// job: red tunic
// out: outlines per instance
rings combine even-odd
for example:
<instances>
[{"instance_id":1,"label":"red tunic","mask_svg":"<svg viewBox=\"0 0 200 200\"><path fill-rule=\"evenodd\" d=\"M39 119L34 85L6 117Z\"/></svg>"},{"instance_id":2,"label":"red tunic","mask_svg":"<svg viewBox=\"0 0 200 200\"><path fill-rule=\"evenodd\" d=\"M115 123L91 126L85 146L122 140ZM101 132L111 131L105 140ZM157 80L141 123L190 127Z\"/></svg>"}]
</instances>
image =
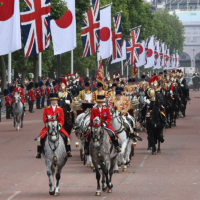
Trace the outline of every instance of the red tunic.
<instances>
[{"instance_id":1,"label":"red tunic","mask_svg":"<svg viewBox=\"0 0 200 200\"><path fill-rule=\"evenodd\" d=\"M17 92L19 93L21 98L21 101L24 105L25 101L24 97L25 99L25 97L23 89L19 87L20 88L14 88L14 93ZM15 101L14 96L13 94L13 98L11 102L14 102Z\"/></svg>"},{"instance_id":2,"label":"red tunic","mask_svg":"<svg viewBox=\"0 0 200 200\"><path fill-rule=\"evenodd\" d=\"M11 96L11 100L15 99L14 98L14 94L12 92Z\"/></svg>"},{"instance_id":3,"label":"red tunic","mask_svg":"<svg viewBox=\"0 0 200 200\"><path fill-rule=\"evenodd\" d=\"M58 116L57 120L60 125L61 123L61 126L63 126L65 121L64 116L64 114L63 109L58 106L54 109L56 110L54 112L52 106L49 106L44 109L43 117L43 121L45 124L45 126L40 133L41 138L44 138L45 137L47 133L47 129L46 125L47 121L46 115L51 116L56 116L58 112ZM67 132L65 131L63 127L59 130L63 133L69 138L69 136Z\"/></svg>"},{"instance_id":4,"label":"red tunic","mask_svg":"<svg viewBox=\"0 0 200 200\"><path fill-rule=\"evenodd\" d=\"M38 89L36 89L36 98L40 98L41 96L40 90Z\"/></svg>"},{"instance_id":5,"label":"red tunic","mask_svg":"<svg viewBox=\"0 0 200 200\"><path fill-rule=\"evenodd\" d=\"M109 108L108 108L105 106L102 107L101 112L100 111L98 107L98 106L94 108L91 111L90 123L89 126L92 126L91 121L92 120L96 117L98 116L101 119L99 120L103 120L103 124L104 122L107 126L106 127L114 132L117 137L118 137L117 133L114 130L110 123L111 123L111 116Z\"/></svg>"},{"instance_id":6,"label":"red tunic","mask_svg":"<svg viewBox=\"0 0 200 200\"><path fill-rule=\"evenodd\" d=\"M6 96L5 99L6 103L5 104L6 107L10 107L11 105L11 100L9 96Z\"/></svg>"},{"instance_id":7,"label":"red tunic","mask_svg":"<svg viewBox=\"0 0 200 200\"><path fill-rule=\"evenodd\" d=\"M47 96L50 97L50 94L51 92L49 87L46 87Z\"/></svg>"},{"instance_id":8,"label":"red tunic","mask_svg":"<svg viewBox=\"0 0 200 200\"><path fill-rule=\"evenodd\" d=\"M45 92L43 88L41 88L41 96L44 97L45 96Z\"/></svg>"},{"instance_id":9,"label":"red tunic","mask_svg":"<svg viewBox=\"0 0 200 200\"><path fill-rule=\"evenodd\" d=\"M56 85L54 88L54 93L57 93L58 91L58 87Z\"/></svg>"},{"instance_id":10,"label":"red tunic","mask_svg":"<svg viewBox=\"0 0 200 200\"><path fill-rule=\"evenodd\" d=\"M35 99L35 95L33 90L32 88L29 92L29 99L32 101L36 100Z\"/></svg>"}]
</instances>

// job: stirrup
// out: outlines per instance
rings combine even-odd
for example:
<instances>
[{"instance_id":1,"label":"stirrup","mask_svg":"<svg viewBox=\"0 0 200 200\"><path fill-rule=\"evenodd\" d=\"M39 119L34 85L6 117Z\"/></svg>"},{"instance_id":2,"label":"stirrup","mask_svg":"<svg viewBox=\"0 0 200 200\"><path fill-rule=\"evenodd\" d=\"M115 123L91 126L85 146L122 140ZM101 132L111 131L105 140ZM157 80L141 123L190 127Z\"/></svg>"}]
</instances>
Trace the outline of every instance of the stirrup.
<instances>
[{"instance_id":1,"label":"stirrup","mask_svg":"<svg viewBox=\"0 0 200 200\"><path fill-rule=\"evenodd\" d=\"M41 159L41 154L39 153L38 152L35 156L35 158L40 159Z\"/></svg>"}]
</instances>

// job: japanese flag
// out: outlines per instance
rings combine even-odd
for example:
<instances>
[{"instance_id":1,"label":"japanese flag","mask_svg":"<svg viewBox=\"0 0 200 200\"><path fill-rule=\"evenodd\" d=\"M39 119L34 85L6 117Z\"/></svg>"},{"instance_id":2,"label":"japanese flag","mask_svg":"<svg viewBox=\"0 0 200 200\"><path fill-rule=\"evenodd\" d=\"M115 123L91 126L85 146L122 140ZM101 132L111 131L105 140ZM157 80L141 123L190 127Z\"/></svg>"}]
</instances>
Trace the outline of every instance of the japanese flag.
<instances>
[{"instance_id":1,"label":"japanese flag","mask_svg":"<svg viewBox=\"0 0 200 200\"><path fill-rule=\"evenodd\" d=\"M137 67L141 67L142 66L146 63L145 56L145 41L142 41L142 43L140 43L139 60L138 64L137 62L136 65Z\"/></svg>"},{"instance_id":2,"label":"japanese flag","mask_svg":"<svg viewBox=\"0 0 200 200\"><path fill-rule=\"evenodd\" d=\"M147 63L145 66L145 68L149 68L153 66L154 66L154 37L152 36L149 42L148 47Z\"/></svg>"},{"instance_id":3,"label":"japanese flag","mask_svg":"<svg viewBox=\"0 0 200 200\"><path fill-rule=\"evenodd\" d=\"M68 10L61 19L57 20L51 20L51 30L53 45L54 51L54 55L63 54L61 53L67 52L72 50L77 47L76 40L76 25L75 6L75 0L65 0L67 3Z\"/></svg>"},{"instance_id":4,"label":"japanese flag","mask_svg":"<svg viewBox=\"0 0 200 200\"><path fill-rule=\"evenodd\" d=\"M0 4L1 2L2 4L0 7L0 55L3 55L11 53L19 49L21 49L21 41L20 22L20 17L19 0L0 0Z\"/></svg>"},{"instance_id":5,"label":"japanese flag","mask_svg":"<svg viewBox=\"0 0 200 200\"><path fill-rule=\"evenodd\" d=\"M101 56L103 60L104 59L110 57L112 54L112 40L111 23L111 6L108 6L107 8L100 10L100 45L98 49L98 59L99 61Z\"/></svg>"}]
</instances>

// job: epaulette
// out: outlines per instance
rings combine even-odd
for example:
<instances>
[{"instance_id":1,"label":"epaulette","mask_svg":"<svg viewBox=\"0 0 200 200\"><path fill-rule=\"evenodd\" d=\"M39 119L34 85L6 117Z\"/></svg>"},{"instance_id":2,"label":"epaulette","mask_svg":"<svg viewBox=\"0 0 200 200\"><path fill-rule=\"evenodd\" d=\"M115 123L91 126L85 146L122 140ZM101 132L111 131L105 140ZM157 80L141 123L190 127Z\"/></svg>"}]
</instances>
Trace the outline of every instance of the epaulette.
<instances>
[{"instance_id":1,"label":"epaulette","mask_svg":"<svg viewBox=\"0 0 200 200\"><path fill-rule=\"evenodd\" d=\"M98 109L98 107L97 105L94 109L94 110Z\"/></svg>"},{"instance_id":2,"label":"epaulette","mask_svg":"<svg viewBox=\"0 0 200 200\"><path fill-rule=\"evenodd\" d=\"M103 109L107 109L107 107L105 106L103 106Z\"/></svg>"},{"instance_id":3,"label":"epaulette","mask_svg":"<svg viewBox=\"0 0 200 200\"><path fill-rule=\"evenodd\" d=\"M58 105L57 108L60 108Z\"/></svg>"},{"instance_id":4,"label":"epaulette","mask_svg":"<svg viewBox=\"0 0 200 200\"><path fill-rule=\"evenodd\" d=\"M46 107L48 108L52 107L50 106Z\"/></svg>"}]
</instances>

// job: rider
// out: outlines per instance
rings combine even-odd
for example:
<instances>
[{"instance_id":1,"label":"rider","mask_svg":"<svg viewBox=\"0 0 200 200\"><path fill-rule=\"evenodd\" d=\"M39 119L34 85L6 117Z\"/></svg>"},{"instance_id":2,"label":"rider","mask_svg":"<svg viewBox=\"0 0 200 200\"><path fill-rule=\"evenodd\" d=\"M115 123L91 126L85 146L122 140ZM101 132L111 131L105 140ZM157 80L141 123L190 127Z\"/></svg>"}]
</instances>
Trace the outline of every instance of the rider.
<instances>
[{"instance_id":1,"label":"rider","mask_svg":"<svg viewBox=\"0 0 200 200\"><path fill-rule=\"evenodd\" d=\"M51 106L46 107L44 110L43 117L43 121L45 124L45 126L40 133L38 140L37 153L35 157L37 158L41 158L41 154L43 149L43 145L45 141L45 138L47 134L47 129L46 124L48 120L47 121L47 117L56 120L56 116L58 113L58 117L57 120L59 124L59 129L60 133L63 138L65 142L66 154L67 157L72 157L71 151L70 140L68 133L66 132L62 126L64 125L64 116L63 109L58 106L57 107L58 99L58 94L52 93L50 96L50 100Z\"/></svg>"},{"instance_id":2,"label":"rider","mask_svg":"<svg viewBox=\"0 0 200 200\"><path fill-rule=\"evenodd\" d=\"M89 82L86 82L85 85L85 89L81 91L80 91L78 96L73 99L78 100L80 99L84 101L85 99L84 93L85 94L91 94L92 92L88 89L90 89L90 85Z\"/></svg>"},{"instance_id":3,"label":"rider","mask_svg":"<svg viewBox=\"0 0 200 200\"><path fill-rule=\"evenodd\" d=\"M100 82L98 82L97 85L97 90L93 92L92 99L93 103L96 103L97 96L100 95L104 95L107 100L108 98L108 96L106 91L104 90L103 89L103 84Z\"/></svg>"},{"instance_id":4,"label":"rider","mask_svg":"<svg viewBox=\"0 0 200 200\"><path fill-rule=\"evenodd\" d=\"M133 95L133 91L134 89L132 85L132 79L130 78L128 79L128 83L125 87L125 90L126 96L132 96ZM127 93L128 93L128 94L127 95Z\"/></svg>"},{"instance_id":5,"label":"rider","mask_svg":"<svg viewBox=\"0 0 200 200\"><path fill-rule=\"evenodd\" d=\"M139 86L143 88L145 91L148 87L149 89L149 84L146 80L145 82L145 75L142 75L141 79L142 79L140 83L139 82Z\"/></svg>"},{"instance_id":6,"label":"rider","mask_svg":"<svg viewBox=\"0 0 200 200\"><path fill-rule=\"evenodd\" d=\"M115 97L116 92L115 91L117 86L116 83L113 83L112 86L112 90L108 92L108 97L110 102L113 102Z\"/></svg>"},{"instance_id":7,"label":"rider","mask_svg":"<svg viewBox=\"0 0 200 200\"><path fill-rule=\"evenodd\" d=\"M89 126L91 127L92 125L92 121L95 117L99 117L101 121L102 120L103 120L102 122L105 129L111 132L112 132L113 136L111 139L115 146L116 150L118 153L122 151L121 150L119 146L118 140L118 136L116 132L114 130L110 123L111 123L111 116L109 108L105 106L103 106L103 104L105 101L105 95L97 95L97 100L96 98L97 106L92 109L91 112L90 122ZM85 155L89 155L89 150L88 145L89 147L89 142L87 138L86 137L85 150ZM88 136L90 133L89 131L84 137Z\"/></svg>"}]
</instances>

